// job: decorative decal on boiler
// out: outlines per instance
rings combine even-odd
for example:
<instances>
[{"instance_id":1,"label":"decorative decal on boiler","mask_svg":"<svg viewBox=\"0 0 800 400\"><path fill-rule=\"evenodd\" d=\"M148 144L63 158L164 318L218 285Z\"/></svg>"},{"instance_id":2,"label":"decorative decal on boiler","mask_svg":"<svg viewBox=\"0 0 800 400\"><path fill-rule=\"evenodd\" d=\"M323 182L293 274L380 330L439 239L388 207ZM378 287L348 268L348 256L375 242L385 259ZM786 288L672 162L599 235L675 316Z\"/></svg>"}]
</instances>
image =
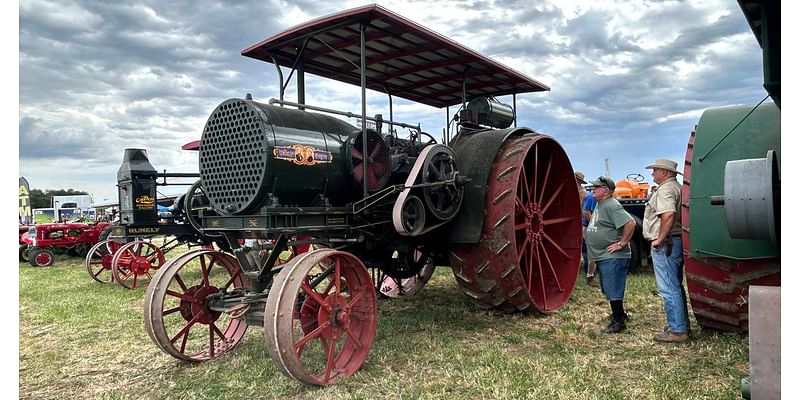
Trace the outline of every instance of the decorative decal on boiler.
<instances>
[{"instance_id":1,"label":"decorative decal on boiler","mask_svg":"<svg viewBox=\"0 0 800 400\"><path fill-rule=\"evenodd\" d=\"M328 151L324 151L311 146L299 145L293 145L291 146L275 146L273 150L273 154L276 159L289 161L297 165L301 165L308 166L325 163L331 163L333 159L332 153Z\"/></svg>"}]
</instances>

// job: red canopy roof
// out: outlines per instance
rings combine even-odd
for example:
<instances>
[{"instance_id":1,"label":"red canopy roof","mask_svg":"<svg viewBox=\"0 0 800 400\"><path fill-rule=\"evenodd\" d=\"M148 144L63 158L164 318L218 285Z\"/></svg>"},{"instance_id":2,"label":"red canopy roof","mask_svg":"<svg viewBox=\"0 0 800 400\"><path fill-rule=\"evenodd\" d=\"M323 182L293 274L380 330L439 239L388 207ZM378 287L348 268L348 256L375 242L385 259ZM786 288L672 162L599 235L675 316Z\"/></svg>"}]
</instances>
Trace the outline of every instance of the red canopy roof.
<instances>
[{"instance_id":1,"label":"red canopy roof","mask_svg":"<svg viewBox=\"0 0 800 400\"><path fill-rule=\"evenodd\" d=\"M272 63L274 59L280 66L289 67L302 65L304 71L327 78L360 86L360 24L366 24L366 79L368 88L436 107L462 103L462 80L466 77L467 100L480 96L498 96L510 94L550 90L547 86L487 57L377 5L373 4L344 11L316 19L281 32L242 51L242 55ZM309 38L300 63L296 64L297 54Z\"/></svg>"}]
</instances>

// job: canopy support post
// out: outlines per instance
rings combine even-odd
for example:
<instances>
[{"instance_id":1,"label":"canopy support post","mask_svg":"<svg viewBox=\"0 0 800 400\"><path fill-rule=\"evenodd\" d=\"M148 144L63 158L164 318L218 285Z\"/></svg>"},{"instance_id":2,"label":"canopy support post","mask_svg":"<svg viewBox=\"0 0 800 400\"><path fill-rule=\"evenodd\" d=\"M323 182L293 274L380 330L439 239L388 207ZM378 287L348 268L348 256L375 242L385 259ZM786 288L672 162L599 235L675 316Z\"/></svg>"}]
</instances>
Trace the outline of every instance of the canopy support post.
<instances>
[{"instance_id":1,"label":"canopy support post","mask_svg":"<svg viewBox=\"0 0 800 400\"><path fill-rule=\"evenodd\" d=\"M362 177L363 185L363 196L365 199L368 195L368 149L366 115L366 59L365 55L366 49L366 24L362 23L359 25L360 37L360 68L361 90L362 116L361 120L362 136L362 153L363 159L362 163L363 173Z\"/></svg>"}]
</instances>

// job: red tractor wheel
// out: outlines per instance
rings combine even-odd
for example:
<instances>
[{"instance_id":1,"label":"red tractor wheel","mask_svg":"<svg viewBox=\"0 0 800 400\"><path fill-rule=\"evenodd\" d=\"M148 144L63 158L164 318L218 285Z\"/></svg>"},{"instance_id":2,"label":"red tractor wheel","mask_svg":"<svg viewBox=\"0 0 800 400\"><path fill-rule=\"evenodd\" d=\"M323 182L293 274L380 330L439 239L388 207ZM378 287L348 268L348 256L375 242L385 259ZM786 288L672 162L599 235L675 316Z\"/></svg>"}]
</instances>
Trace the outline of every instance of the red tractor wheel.
<instances>
[{"instance_id":1,"label":"red tractor wheel","mask_svg":"<svg viewBox=\"0 0 800 400\"><path fill-rule=\"evenodd\" d=\"M286 266L275 278L267 300L264 321L264 336L266 348L279 370L287 376L308 385L328 385L340 378L350 376L360 369L365 361L376 332L377 322L377 305L376 294L368 271L361 261L350 253L328 249L321 249L300 255Z\"/></svg>"},{"instance_id":2,"label":"red tractor wheel","mask_svg":"<svg viewBox=\"0 0 800 400\"><path fill-rule=\"evenodd\" d=\"M29 261L29 258L30 246L26 244L24 244L19 246L19 260L25 262Z\"/></svg>"},{"instance_id":3,"label":"red tractor wheel","mask_svg":"<svg viewBox=\"0 0 800 400\"><path fill-rule=\"evenodd\" d=\"M103 240L91 247L88 252L85 259L85 265L90 276L95 280L102 283L113 283L112 264L112 260L114 255L121 245L111 240Z\"/></svg>"},{"instance_id":4,"label":"red tractor wheel","mask_svg":"<svg viewBox=\"0 0 800 400\"><path fill-rule=\"evenodd\" d=\"M191 251L171 260L156 272L152 283L148 286L144 301L144 314L145 330L156 345L166 353L182 361L199 362L214 359L232 349L244 336L247 326L243 318L233 318L229 313L208 309L206 298L222 291L229 292L247 285L241 275L237 261L230 255L214 250L201 249Z\"/></svg>"},{"instance_id":5,"label":"red tractor wheel","mask_svg":"<svg viewBox=\"0 0 800 400\"><path fill-rule=\"evenodd\" d=\"M548 136L535 134L508 139L498 151L491 168L487 184L482 235L479 243L469 246L456 246L451 249L449 256L454 275L462 291L481 308L500 308L507 312L529 309L531 305L540 312L547 314L557 311L569 298L574 288L579 269L582 236L579 197L572 167L564 151L556 141Z\"/></svg>"},{"instance_id":6,"label":"red tractor wheel","mask_svg":"<svg viewBox=\"0 0 800 400\"><path fill-rule=\"evenodd\" d=\"M32 266L37 267L42 267L51 266L54 262L54 251L50 248L34 248L30 250L29 257L29 262Z\"/></svg>"},{"instance_id":7,"label":"red tractor wheel","mask_svg":"<svg viewBox=\"0 0 800 400\"><path fill-rule=\"evenodd\" d=\"M149 242L139 240L123 245L114 255L111 263L114 280L122 286L128 289L134 289L138 286L147 285L152 279L152 273L163 265L165 261L165 257L163 251L157 246Z\"/></svg>"},{"instance_id":8,"label":"red tractor wheel","mask_svg":"<svg viewBox=\"0 0 800 400\"><path fill-rule=\"evenodd\" d=\"M682 239L685 262L685 273L689 298L695 318L700 326L726 331L737 332L747 331L749 327L748 305L749 301L749 289L750 285L780 286L780 260L770 259L738 260L720 257L690 257L691 243L691 225L689 209L689 201L691 197L692 161L696 132L691 131L685 159L682 193Z\"/></svg>"}]
</instances>

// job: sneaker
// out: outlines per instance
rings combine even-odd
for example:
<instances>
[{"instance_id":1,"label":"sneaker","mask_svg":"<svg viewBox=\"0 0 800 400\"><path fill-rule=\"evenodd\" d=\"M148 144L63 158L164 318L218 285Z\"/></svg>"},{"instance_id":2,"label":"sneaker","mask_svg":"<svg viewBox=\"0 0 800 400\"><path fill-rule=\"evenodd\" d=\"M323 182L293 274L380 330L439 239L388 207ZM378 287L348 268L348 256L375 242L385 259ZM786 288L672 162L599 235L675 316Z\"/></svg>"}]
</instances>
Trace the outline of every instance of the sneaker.
<instances>
[{"instance_id":1,"label":"sneaker","mask_svg":"<svg viewBox=\"0 0 800 400\"><path fill-rule=\"evenodd\" d=\"M587 276L586 279L586 284L589 286L595 287L599 287L599 286L598 282L594 279L594 276Z\"/></svg>"},{"instance_id":2,"label":"sneaker","mask_svg":"<svg viewBox=\"0 0 800 400\"><path fill-rule=\"evenodd\" d=\"M679 333L666 331L655 335L653 339L658 342L667 343L680 343L685 342L688 338L688 334L684 332L685 333Z\"/></svg>"},{"instance_id":3,"label":"sneaker","mask_svg":"<svg viewBox=\"0 0 800 400\"><path fill-rule=\"evenodd\" d=\"M624 322L620 322L614 321L612 320L604 330L603 332L609 334L614 333L618 333L623 332L626 328L625 324Z\"/></svg>"}]
</instances>

